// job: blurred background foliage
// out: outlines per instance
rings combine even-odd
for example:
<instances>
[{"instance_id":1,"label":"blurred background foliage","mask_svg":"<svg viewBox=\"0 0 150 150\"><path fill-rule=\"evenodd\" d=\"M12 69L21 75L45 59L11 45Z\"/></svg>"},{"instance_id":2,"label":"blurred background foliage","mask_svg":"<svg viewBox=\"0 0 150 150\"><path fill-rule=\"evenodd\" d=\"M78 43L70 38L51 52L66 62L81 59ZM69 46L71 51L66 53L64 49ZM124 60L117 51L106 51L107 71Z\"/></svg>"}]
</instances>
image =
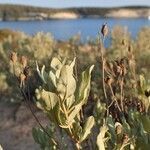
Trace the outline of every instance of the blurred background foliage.
<instances>
[{"instance_id":1,"label":"blurred background foliage","mask_svg":"<svg viewBox=\"0 0 150 150\"><path fill-rule=\"evenodd\" d=\"M100 65L99 55L99 47L100 45L98 40L90 40L86 43L81 43L80 39L80 35L76 35L67 41L55 41L51 34L47 33L47 34L41 32L36 34L32 36L27 35L24 33L7 29L2 29L4 30L0 30L0 91L1 101L6 101L19 102L21 101L20 97L17 93L17 87L15 82L13 79L13 75L11 75L9 70L11 70L10 65L10 55L12 51L16 51L19 57L24 56L28 57L29 66L33 73L35 73L35 61L38 61L39 65L44 64L49 68L51 58L55 56L63 58L65 57L68 58L73 59L73 57L77 57L77 69L78 75L84 69L88 66L92 64L96 64L93 75L94 74L92 82L92 89L91 94L96 97L95 91L99 89L100 84L96 84L101 82L99 69ZM129 49L132 49L136 62L136 70L137 74L144 74L147 80L149 80L150 72L150 41L149 43L150 35L150 28L146 27L142 28L137 35L136 39L132 39L129 32L124 28L120 26L117 26L112 29L111 34L112 39L111 44L106 50L107 56L110 61L126 56ZM101 92L99 91L96 93L101 94Z\"/></svg>"}]
</instances>

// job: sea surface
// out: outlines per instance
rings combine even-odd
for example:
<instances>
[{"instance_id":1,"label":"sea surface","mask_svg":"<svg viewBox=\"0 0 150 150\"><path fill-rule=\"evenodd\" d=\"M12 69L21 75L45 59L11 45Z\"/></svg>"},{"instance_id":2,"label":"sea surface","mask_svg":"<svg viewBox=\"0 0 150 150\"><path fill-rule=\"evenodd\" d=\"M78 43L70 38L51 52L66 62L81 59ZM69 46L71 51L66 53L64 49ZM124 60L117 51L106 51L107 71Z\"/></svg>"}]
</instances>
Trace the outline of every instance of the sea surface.
<instances>
[{"instance_id":1,"label":"sea surface","mask_svg":"<svg viewBox=\"0 0 150 150\"><path fill-rule=\"evenodd\" d=\"M60 40L66 40L79 33L81 36L81 40L85 42L86 41L90 38L96 38L97 35L100 30L100 28L102 24L107 22L108 25L111 32L111 30L114 26L119 25L123 26L125 30L128 30L133 38L137 38L136 37L140 29L145 26L149 26L150 28L150 20L149 20L146 18L122 18L124 19L118 18L79 18L81 19L55 20L35 21L0 21L0 29L5 28L14 29L12 30L17 30L27 33L25 34L33 35L37 33L38 32L43 32L45 33L50 32L55 39Z\"/></svg>"}]
</instances>

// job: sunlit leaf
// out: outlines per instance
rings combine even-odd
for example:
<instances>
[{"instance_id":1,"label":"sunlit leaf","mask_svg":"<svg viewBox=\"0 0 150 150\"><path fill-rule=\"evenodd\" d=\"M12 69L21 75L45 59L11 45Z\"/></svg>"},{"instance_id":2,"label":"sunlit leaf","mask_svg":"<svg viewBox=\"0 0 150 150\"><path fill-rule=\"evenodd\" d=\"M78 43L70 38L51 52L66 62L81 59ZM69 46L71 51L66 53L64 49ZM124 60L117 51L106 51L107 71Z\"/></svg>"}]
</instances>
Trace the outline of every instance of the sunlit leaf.
<instances>
[{"instance_id":1,"label":"sunlit leaf","mask_svg":"<svg viewBox=\"0 0 150 150\"><path fill-rule=\"evenodd\" d=\"M100 128L100 132L97 137L97 142L96 142L99 150L105 150L105 135L108 130L107 126L105 125Z\"/></svg>"},{"instance_id":2,"label":"sunlit leaf","mask_svg":"<svg viewBox=\"0 0 150 150\"><path fill-rule=\"evenodd\" d=\"M91 73L94 67L94 66L93 64L90 68L86 69L87 70L83 72L81 77L79 81L79 87L78 85L79 89L78 87L75 94L76 98L76 100L75 104L81 103L79 102L86 103L87 101L87 99L89 95L90 89L91 74Z\"/></svg>"},{"instance_id":3,"label":"sunlit leaf","mask_svg":"<svg viewBox=\"0 0 150 150\"><path fill-rule=\"evenodd\" d=\"M92 127L93 128L95 121L94 117L93 116L89 116L91 117L88 117L83 128L83 130L80 140L80 142L84 141L91 132Z\"/></svg>"},{"instance_id":4,"label":"sunlit leaf","mask_svg":"<svg viewBox=\"0 0 150 150\"><path fill-rule=\"evenodd\" d=\"M43 89L37 89L36 92L37 99L41 101L38 102L41 102L45 104L45 108L48 110L50 110L54 108L54 107L58 101L59 100L58 96L54 93L47 91L46 91Z\"/></svg>"}]
</instances>

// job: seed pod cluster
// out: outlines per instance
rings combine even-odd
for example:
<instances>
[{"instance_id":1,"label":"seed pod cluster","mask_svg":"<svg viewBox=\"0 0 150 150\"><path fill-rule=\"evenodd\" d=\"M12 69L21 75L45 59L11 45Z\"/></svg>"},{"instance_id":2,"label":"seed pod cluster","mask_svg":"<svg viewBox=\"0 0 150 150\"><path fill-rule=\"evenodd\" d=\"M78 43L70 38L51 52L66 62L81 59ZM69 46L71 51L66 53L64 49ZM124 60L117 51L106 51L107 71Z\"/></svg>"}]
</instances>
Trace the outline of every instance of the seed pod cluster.
<instances>
[{"instance_id":1,"label":"seed pod cluster","mask_svg":"<svg viewBox=\"0 0 150 150\"><path fill-rule=\"evenodd\" d=\"M113 63L109 62L105 60L104 65L104 69L106 73L110 75L111 74L113 76L115 76L114 70L114 66Z\"/></svg>"},{"instance_id":2,"label":"seed pod cluster","mask_svg":"<svg viewBox=\"0 0 150 150\"><path fill-rule=\"evenodd\" d=\"M112 77L117 78L120 76L125 76L127 73L127 67L126 58L122 58L122 59L114 61L113 63L106 61L104 63L104 68L107 74L109 74L109 77L111 74Z\"/></svg>"},{"instance_id":3,"label":"seed pod cluster","mask_svg":"<svg viewBox=\"0 0 150 150\"><path fill-rule=\"evenodd\" d=\"M132 109L134 109L141 113L144 113L146 110L144 103L142 101L135 97L130 98L130 94L129 96L124 96L124 87L125 88L129 86L130 89L132 85L131 79L129 82L131 82L128 84L127 80L126 80L130 74L128 74L129 66L128 59L125 57L121 59L117 59L116 61L109 62L108 60L104 60L104 64L105 74L106 76L104 80L107 85L110 86L111 86L111 91L112 89L114 96L115 94L116 99L118 102L118 104L115 102L112 103L113 99L112 100L110 96L109 99L109 106L110 104L109 110L110 114L115 118L115 121L121 121L121 118L120 113L118 109L118 105L120 106L122 105L124 108L124 110L123 110L126 116L128 116L128 112ZM148 97L150 95L150 91L146 90L144 95ZM122 90L123 92L122 97L120 95L121 95L121 87L123 90ZM116 132L119 133L119 126L116 130ZM121 102L121 98L122 98L122 103ZM128 85L126 85L127 82Z\"/></svg>"},{"instance_id":4,"label":"seed pod cluster","mask_svg":"<svg viewBox=\"0 0 150 150\"><path fill-rule=\"evenodd\" d=\"M25 85L25 82L28 78L30 74L30 70L29 66L26 66L21 73L19 77L20 85L21 87Z\"/></svg>"},{"instance_id":5,"label":"seed pod cluster","mask_svg":"<svg viewBox=\"0 0 150 150\"><path fill-rule=\"evenodd\" d=\"M116 71L116 76L125 76L127 72L125 61L125 59L120 59L122 60L118 60L114 61L116 62L116 70L115 73Z\"/></svg>"},{"instance_id":6,"label":"seed pod cluster","mask_svg":"<svg viewBox=\"0 0 150 150\"><path fill-rule=\"evenodd\" d=\"M10 60L14 63L12 64L15 64L14 69L15 67L15 72L18 72L16 73L15 74L15 75L18 79L20 86L21 87L23 87L25 84L25 82L30 74L30 70L28 64L27 66L28 61L27 63L27 57L23 56L22 55L19 59L21 61L16 61L18 60L17 54L16 52L12 52L10 56Z\"/></svg>"},{"instance_id":7,"label":"seed pod cluster","mask_svg":"<svg viewBox=\"0 0 150 150\"><path fill-rule=\"evenodd\" d=\"M134 98L135 99L125 99L124 102L124 106L127 108L125 109L127 114L129 113L127 112L131 109L136 109L138 112L143 113L145 112L145 108L143 103L141 103L143 102L139 100Z\"/></svg>"}]
</instances>

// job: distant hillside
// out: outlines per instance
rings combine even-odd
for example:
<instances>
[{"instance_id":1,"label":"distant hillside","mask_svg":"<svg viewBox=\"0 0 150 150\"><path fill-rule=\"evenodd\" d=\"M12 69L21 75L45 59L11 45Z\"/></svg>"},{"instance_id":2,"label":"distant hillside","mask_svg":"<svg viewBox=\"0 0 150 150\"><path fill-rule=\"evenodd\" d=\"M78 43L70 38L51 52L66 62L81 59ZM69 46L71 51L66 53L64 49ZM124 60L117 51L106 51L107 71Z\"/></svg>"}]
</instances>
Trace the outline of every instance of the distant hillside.
<instances>
[{"instance_id":1,"label":"distant hillside","mask_svg":"<svg viewBox=\"0 0 150 150\"><path fill-rule=\"evenodd\" d=\"M72 19L82 17L146 17L150 16L150 8L148 7L128 7L110 8L69 8L61 9L45 8L28 6L16 5L0 5L0 19L4 21L11 20L35 20L54 19L68 19L66 18Z\"/></svg>"}]
</instances>

